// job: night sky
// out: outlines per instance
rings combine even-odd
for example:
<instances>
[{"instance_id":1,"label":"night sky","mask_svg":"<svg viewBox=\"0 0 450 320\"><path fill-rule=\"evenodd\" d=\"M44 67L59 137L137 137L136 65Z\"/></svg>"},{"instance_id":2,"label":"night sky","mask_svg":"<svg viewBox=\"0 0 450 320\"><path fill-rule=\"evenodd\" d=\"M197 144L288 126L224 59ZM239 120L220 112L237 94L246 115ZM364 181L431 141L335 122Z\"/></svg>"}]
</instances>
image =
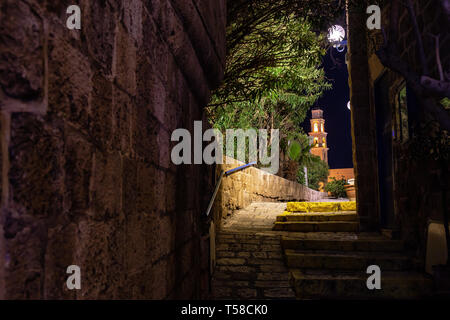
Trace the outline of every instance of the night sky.
<instances>
[{"instance_id":1,"label":"night sky","mask_svg":"<svg viewBox=\"0 0 450 320\"><path fill-rule=\"evenodd\" d=\"M333 52L333 56L340 64L335 63L330 56L330 52L328 52L323 59L326 76L329 81L334 87L330 90L325 92L321 98L317 101L316 106L320 107L324 110L325 130L328 134L327 138L328 148L329 167L332 169L337 168L353 168L352 159L351 123L350 112L347 108L347 104L349 100L348 71L345 62L345 56L346 50L339 54L336 49L332 48ZM310 122L311 112L309 111L308 116L303 125L305 132L310 132Z\"/></svg>"}]
</instances>

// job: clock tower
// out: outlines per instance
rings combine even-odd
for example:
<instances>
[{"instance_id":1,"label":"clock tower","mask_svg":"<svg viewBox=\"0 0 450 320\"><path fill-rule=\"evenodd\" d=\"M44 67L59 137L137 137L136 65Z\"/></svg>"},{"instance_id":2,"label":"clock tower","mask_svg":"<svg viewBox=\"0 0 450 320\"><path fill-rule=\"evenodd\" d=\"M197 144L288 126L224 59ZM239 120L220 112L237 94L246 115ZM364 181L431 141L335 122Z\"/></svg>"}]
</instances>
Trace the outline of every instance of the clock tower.
<instances>
[{"instance_id":1,"label":"clock tower","mask_svg":"<svg viewBox=\"0 0 450 320\"><path fill-rule=\"evenodd\" d=\"M325 121L323 118L323 111L319 108L313 108L312 111L312 119L310 120L311 124L311 132L308 134L311 138L312 144L311 153L319 157L328 164L328 152L329 148L327 146L327 134L325 131Z\"/></svg>"}]
</instances>

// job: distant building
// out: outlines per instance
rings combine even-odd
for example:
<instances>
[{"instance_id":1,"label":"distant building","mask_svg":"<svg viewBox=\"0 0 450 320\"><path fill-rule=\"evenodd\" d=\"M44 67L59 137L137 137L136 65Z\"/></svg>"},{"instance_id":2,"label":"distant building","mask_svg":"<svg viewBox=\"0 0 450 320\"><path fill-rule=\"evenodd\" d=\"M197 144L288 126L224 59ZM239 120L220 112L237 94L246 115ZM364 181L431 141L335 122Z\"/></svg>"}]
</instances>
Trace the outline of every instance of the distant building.
<instances>
[{"instance_id":1,"label":"distant building","mask_svg":"<svg viewBox=\"0 0 450 320\"><path fill-rule=\"evenodd\" d=\"M308 134L311 138L313 147L311 149L311 153L319 157L328 164L328 152L329 148L327 146L327 134L325 131L325 121L323 118L323 111L319 108L314 108L312 111L312 119L310 120L311 124L311 132Z\"/></svg>"},{"instance_id":2,"label":"distant building","mask_svg":"<svg viewBox=\"0 0 450 320\"><path fill-rule=\"evenodd\" d=\"M352 168L342 168L338 169L330 169L329 171L328 182L330 182L334 177L336 180L340 180L345 179L348 183L352 184L352 182L354 182L355 175L354 174L354 169Z\"/></svg>"}]
</instances>

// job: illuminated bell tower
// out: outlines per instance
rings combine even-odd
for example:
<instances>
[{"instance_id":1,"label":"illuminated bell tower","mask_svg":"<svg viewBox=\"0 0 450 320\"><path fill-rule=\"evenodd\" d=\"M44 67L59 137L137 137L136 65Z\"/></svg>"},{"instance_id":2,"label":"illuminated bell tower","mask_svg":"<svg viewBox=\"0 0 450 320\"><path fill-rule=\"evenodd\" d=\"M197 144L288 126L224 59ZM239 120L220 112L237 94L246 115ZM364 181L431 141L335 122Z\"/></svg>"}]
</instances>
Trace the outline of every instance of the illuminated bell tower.
<instances>
[{"instance_id":1,"label":"illuminated bell tower","mask_svg":"<svg viewBox=\"0 0 450 320\"><path fill-rule=\"evenodd\" d=\"M325 131L325 121L323 118L323 111L319 108L314 108L312 111L312 119L310 120L311 124L311 131L308 135L311 137L312 143L311 153L319 157L328 164L328 152L329 148L327 146L327 134Z\"/></svg>"}]
</instances>

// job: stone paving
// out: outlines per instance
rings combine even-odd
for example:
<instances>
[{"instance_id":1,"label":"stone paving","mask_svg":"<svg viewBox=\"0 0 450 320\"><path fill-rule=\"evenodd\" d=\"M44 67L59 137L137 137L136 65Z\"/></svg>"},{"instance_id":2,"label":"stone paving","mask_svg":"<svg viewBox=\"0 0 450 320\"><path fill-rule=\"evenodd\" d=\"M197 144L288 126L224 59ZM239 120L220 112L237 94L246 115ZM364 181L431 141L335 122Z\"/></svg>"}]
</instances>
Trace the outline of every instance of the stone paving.
<instances>
[{"instance_id":1,"label":"stone paving","mask_svg":"<svg viewBox=\"0 0 450 320\"><path fill-rule=\"evenodd\" d=\"M213 298L218 299L295 299L295 294L289 280L289 271L283 259L281 244L281 235L288 235L294 237L311 239L323 237L329 238L353 238L355 234L339 234L339 237L335 233L323 234L312 234L278 231L271 231L277 216L286 210L286 203L278 203L258 202L252 204L244 209L234 212L224 223L216 241L216 259L217 264L213 278Z\"/></svg>"},{"instance_id":2,"label":"stone paving","mask_svg":"<svg viewBox=\"0 0 450 320\"><path fill-rule=\"evenodd\" d=\"M221 230L216 239L216 268L213 276L212 287L212 299L295 299L295 293L291 284L289 270L284 262L281 244L282 236L298 239L352 240L371 237L371 234L339 233L326 233L322 232L312 233L277 231L272 230L276 217L286 210L286 203L254 203L244 209L234 212L224 223Z\"/></svg>"},{"instance_id":3,"label":"stone paving","mask_svg":"<svg viewBox=\"0 0 450 320\"><path fill-rule=\"evenodd\" d=\"M257 202L256 202L243 209L234 212L224 223L222 228L223 232L228 230L235 231L244 230L259 231L271 231L277 216L286 210L286 203Z\"/></svg>"},{"instance_id":4,"label":"stone paving","mask_svg":"<svg viewBox=\"0 0 450 320\"><path fill-rule=\"evenodd\" d=\"M403 243L397 240L390 240L377 233L335 232L293 232L272 230L276 217L286 209L286 203L254 203L245 209L237 211L227 218L216 240L216 266L212 282L212 299L286 299L375 298L390 298L413 299L429 296L432 285L431 279L418 272L418 266L404 250ZM380 265L385 271L384 290L374 293L366 288L366 267L371 264Z\"/></svg>"},{"instance_id":5,"label":"stone paving","mask_svg":"<svg viewBox=\"0 0 450 320\"><path fill-rule=\"evenodd\" d=\"M225 221L221 231L217 236L216 247L216 267L212 283L213 295L214 299L295 299L295 294L289 282L289 271L283 260L280 234L271 230L277 215L286 210L286 203L254 203L244 209L237 211Z\"/></svg>"},{"instance_id":6,"label":"stone paving","mask_svg":"<svg viewBox=\"0 0 450 320\"><path fill-rule=\"evenodd\" d=\"M217 299L295 299L295 294L289 281L289 270L284 264L279 236L275 235L273 236L228 232L219 234L217 243L216 252L217 262L213 280L213 296Z\"/></svg>"}]
</instances>

